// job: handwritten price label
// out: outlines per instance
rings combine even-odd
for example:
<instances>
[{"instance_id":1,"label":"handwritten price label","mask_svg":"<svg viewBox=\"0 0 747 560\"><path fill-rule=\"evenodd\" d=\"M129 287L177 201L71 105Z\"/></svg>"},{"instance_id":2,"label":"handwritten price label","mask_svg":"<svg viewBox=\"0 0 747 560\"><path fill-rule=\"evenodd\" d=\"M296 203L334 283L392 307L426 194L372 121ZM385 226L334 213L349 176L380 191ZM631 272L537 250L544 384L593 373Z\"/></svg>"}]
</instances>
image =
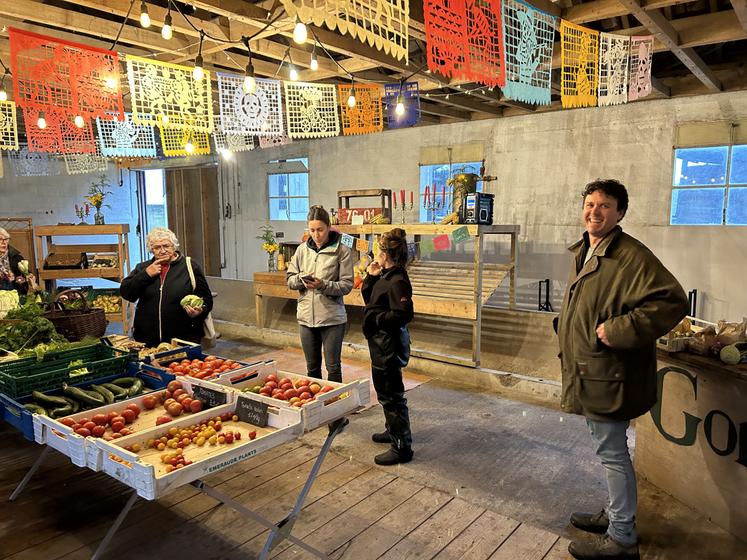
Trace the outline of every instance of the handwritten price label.
<instances>
[{"instance_id":1,"label":"handwritten price label","mask_svg":"<svg viewBox=\"0 0 747 560\"><path fill-rule=\"evenodd\" d=\"M370 220L375 216L383 214L383 210L380 208L339 208L337 215L339 223L344 224L348 224L352 222L352 216L363 216L363 223L370 223Z\"/></svg>"}]
</instances>

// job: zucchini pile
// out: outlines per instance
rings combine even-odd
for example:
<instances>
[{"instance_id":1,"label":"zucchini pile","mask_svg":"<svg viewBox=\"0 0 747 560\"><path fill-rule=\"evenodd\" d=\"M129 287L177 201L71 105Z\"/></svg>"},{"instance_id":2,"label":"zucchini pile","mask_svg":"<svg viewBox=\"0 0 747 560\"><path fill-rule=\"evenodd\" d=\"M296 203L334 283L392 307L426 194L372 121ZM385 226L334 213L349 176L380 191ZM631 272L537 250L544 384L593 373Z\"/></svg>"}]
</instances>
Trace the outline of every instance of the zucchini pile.
<instances>
[{"instance_id":1,"label":"zucchini pile","mask_svg":"<svg viewBox=\"0 0 747 560\"><path fill-rule=\"evenodd\" d=\"M63 383L61 396L47 394L37 391L32 392L33 403L24 404L26 409L33 413L45 415L55 419L71 415L83 410L96 408L134 397L143 392L143 382L137 377L122 377L107 383L91 384L85 388L73 387Z\"/></svg>"}]
</instances>

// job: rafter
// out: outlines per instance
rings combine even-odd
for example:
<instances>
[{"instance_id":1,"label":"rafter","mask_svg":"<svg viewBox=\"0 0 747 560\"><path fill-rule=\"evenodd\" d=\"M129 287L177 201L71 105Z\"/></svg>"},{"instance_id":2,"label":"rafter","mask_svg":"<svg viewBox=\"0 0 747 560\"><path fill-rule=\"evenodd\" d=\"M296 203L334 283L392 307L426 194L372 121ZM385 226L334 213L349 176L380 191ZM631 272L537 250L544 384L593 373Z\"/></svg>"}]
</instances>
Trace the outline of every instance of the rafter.
<instances>
[{"instance_id":1,"label":"rafter","mask_svg":"<svg viewBox=\"0 0 747 560\"><path fill-rule=\"evenodd\" d=\"M421 113L461 120L470 120L470 112L450 108L425 101L421 99L420 107Z\"/></svg>"},{"instance_id":2,"label":"rafter","mask_svg":"<svg viewBox=\"0 0 747 560\"><path fill-rule=\"evenodd\" d=\"M568 21L579 24L594 21L627 15L631 13L630 9L617 0L595 0L593 1L576 5L562 10L561 16ZM646 10L653 10L659 8L669 7L693 2L695 0L641 0L640 5Z\"/></svg>"},{"instance_id":3,"label":"rafter","mask_svg":"<svg viewBox=\"0 0 747 560\"><path fill-rule=\"evenodd\" d=\"M720 81L693 48L681 46L678 32L659 10L646 11L641 5L639 0L619 0L621 4L629 9L631 13L699 79L710 89L714 91L721 91Z\"/></svg>"},{"instance_id":4,"label":"rafter","mask_svg":"<svg viewBox=\"0 0 747 560\"><path fill-rule=\"evenodd\" d=\"M449 99L441 95L428 97L428 100L432 102L457 108L466 110L472 112L479 112L494 116L503 116L503 111L501 108L477 101L470 96L460 95L449 96Z\"/></svg>"},{"instance_id":5,"label":"rafter","mask_svg":"<svg viewBox=\"0 0 747 560\"><path fill-rule=\"evenodd\" d=\"M747 31L747 0L730 0L735 13L744 30Z\"/></svg>"}]
</instances>

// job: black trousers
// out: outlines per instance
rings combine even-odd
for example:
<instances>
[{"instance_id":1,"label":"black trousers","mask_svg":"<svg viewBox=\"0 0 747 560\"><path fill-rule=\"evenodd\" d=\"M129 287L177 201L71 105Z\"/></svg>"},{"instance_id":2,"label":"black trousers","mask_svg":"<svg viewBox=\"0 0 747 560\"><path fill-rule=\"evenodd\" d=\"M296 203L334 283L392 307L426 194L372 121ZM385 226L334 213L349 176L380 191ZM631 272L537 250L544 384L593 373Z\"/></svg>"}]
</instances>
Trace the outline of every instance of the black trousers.
<instances>
[{"instance_id":1,"label":"black trousers","mask_svg":"<svg viewBox=\"0 0 747 560\"><path fill-rule=\"evenodd\" d=\"M372 366L372 378L378 400L384 411L386 428L392 439L392 446L397 450L411 450L412 438L407 401L405 395L401 369L409 362L409 334L406 328L396 336L384 331L378 331L372 336L368 338L368 343Z\"/></svg>"}]
</instances>

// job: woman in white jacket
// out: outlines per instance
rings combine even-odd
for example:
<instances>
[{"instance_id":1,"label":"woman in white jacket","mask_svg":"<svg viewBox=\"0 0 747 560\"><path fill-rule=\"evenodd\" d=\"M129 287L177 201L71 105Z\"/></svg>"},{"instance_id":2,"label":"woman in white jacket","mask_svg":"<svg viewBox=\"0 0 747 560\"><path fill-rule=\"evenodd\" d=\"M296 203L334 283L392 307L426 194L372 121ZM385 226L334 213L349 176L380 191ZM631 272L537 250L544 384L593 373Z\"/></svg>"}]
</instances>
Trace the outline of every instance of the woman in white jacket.
<instances>
[{"instance_id":1,"label":"woman in white jacket","mask_svg":"<svg viewBox=\"0 0 747 560\"><path fill-rule=\"evenodd\" d=\"M297 310L301 342L307 364L307 372L310 377L321 378L322 351L329 381L342 382L341 357L342 344L348 318L342 298L352 290L354 280L352 255L350 248L341 243L341 234L330 229L330 220L327 211L322 206L312 206L308 214L309 239L298 248L287 269L287 283L290 289L299 291Z\"/></svg>"}]
</instances>

